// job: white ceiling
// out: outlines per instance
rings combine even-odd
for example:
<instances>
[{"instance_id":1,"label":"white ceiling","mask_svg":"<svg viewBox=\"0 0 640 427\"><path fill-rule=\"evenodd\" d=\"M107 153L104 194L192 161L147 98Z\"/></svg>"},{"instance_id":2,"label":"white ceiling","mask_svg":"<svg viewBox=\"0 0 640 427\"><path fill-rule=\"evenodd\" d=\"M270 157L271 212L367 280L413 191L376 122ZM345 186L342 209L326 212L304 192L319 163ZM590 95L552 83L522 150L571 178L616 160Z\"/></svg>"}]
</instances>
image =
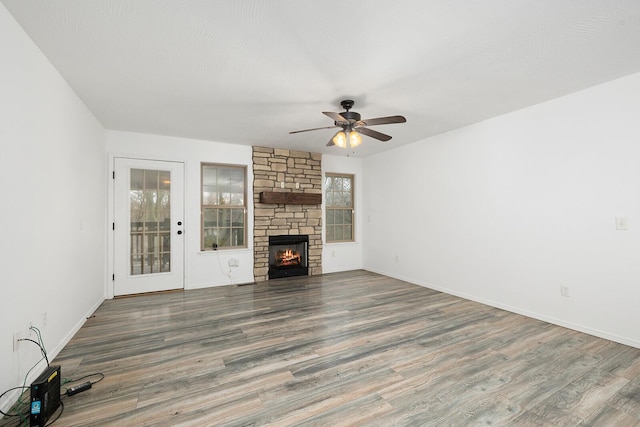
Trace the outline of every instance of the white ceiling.
<instances>
[{"instance_id":1,"label":"white ceiling","mask_svg":"<svg viewBox=\"0 0 640 427\"><path fill-rule=\"evenodd\" d=\"M640 71L640 0L351 0L0 0L12 14L106 128L244 144L277 147L361 157L415 141ZM386 143L364 137L364 143L354 151L324 146L336 130L331 129L292 135L288 131L333 125L321 111L340 111L339 102L347 97L356 100L353 110L368 118L398 114L407 117L407 123L372 127L394 137Z\"/></svg>"}]
</instances>

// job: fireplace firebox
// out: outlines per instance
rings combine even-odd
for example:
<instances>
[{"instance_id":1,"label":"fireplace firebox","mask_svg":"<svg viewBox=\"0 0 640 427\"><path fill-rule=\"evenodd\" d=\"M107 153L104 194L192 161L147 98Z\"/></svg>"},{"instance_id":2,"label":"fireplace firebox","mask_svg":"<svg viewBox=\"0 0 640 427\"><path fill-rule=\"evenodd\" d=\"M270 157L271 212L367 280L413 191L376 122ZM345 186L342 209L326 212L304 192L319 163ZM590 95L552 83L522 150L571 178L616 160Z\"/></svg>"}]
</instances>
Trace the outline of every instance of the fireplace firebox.
<instances>
[{"instance_id":1,"label":"fireplace firebox","mask_svg":"<svg viewBox=\"0 0 640 427\"><path fill-rule=\"evenodd\" d=\"M278 236L269 236L269 270L268 275L269 279L273 279L286 277L308 275L308 247L309 239L308 235L280 235Z\"/></svg>"}]
</instances>

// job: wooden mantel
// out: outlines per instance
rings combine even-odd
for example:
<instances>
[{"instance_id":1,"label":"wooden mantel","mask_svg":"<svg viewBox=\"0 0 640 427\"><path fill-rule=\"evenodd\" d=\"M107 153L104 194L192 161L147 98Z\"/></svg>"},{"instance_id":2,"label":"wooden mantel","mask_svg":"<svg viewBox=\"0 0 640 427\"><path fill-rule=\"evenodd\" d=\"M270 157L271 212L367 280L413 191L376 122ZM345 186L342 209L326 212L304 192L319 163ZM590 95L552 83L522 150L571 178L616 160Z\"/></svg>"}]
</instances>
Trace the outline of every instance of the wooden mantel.
<instances>
[{"instance_id":1,"label":"wooden mantel","mask_svg":"<svg viewBox=\"0 0 640 427\"><path fill-rule=\"evenodd\" d=\"M273 192L265 191L260 193L260 202L266 204L295 204L318 205L322 204L322 194L318 193L304 193L282 192Z\"/></svg>"}]
</instances>

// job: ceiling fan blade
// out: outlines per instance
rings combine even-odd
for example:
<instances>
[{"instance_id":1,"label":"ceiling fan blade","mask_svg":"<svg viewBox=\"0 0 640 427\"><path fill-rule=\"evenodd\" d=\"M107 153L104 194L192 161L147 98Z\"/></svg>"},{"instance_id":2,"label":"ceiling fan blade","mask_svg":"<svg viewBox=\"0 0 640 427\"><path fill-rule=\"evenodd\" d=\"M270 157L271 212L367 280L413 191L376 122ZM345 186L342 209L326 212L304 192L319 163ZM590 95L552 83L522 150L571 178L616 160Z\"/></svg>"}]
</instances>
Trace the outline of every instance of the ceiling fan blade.
<instances>
[{"instance_id":1,"label":"ceiling fan blade","mask_svg":"<svg viewBox=\"0 0 640 427\"><path fill-rule=\"evenodd\" d=\"M406 122L406 118L403 116L398 115L394 116L383 117L370 119L361 120L361 123L367 126L387 124L400 123Z\"/></svg>"},{"instance_id":2,"label":"ceiling fan blade","mask_svg":"<svg viewBox=\"0 0 640 427\"><path fill-rule=\"evenodd\" d=\"M323 114L324 114L332 119L336 122L347 122L348 120L344 118L341 114L334 112L323 112Z\"/></svg>"},{"instance_id":3,"label":"ceiling fan blade","mask_svg":"<svg viewBox=\"0 0 640 427\"><path fill-rule=\"evenodd\" d=\"M387 141L391 139L392 137L388 135L379 132L365 127L357 127L357 132L381 141Z\"/></svg>"},{"instance_id":4,"label":"ceiling fan blade","mask_svg":"<svg viewBox=\"0 0 640 427\"><path fill-rule=\"evenodd\" d=\"M318 130L335 128L341 126L335 125L331 126L307 129L294 131L290 131L289 134L293 134L298 133L312 131Z\"/></svg>"},{"instance_id":5,"label":"ceiling fan blade","mask_svg":"<svg viewBox=\"0 0 640 427\"><path fill-rule=\"evenodd\" d=\"M334 146L335 144L334 140L333 142L333 136L326 145L327 147Z\"/></svg>"}]
</instances>

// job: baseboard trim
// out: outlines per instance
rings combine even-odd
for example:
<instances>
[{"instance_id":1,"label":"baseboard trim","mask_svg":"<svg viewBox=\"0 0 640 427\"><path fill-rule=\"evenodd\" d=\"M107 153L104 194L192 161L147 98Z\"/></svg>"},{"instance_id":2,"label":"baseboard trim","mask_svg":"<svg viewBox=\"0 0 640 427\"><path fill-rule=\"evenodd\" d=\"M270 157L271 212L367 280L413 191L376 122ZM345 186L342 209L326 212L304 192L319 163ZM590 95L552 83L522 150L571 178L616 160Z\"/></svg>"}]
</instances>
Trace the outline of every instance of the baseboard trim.
<instances>
[{"instance_id":1,"label":"baseboard trim","mask_svg":"<svg viewBox=\"0 0 640 427\"><path fill-rule=\"evenodd\" d=\"M585 326L531 311L518 307L509 305L446 288L399 275L391 274L387 272L369 268L365 268L365 270L390 277L410 283L458 297L525 316L559 326L629 346L640 349L640 341L621 336L608 332L592 328Z\"/></svg>"}]
</instances>

